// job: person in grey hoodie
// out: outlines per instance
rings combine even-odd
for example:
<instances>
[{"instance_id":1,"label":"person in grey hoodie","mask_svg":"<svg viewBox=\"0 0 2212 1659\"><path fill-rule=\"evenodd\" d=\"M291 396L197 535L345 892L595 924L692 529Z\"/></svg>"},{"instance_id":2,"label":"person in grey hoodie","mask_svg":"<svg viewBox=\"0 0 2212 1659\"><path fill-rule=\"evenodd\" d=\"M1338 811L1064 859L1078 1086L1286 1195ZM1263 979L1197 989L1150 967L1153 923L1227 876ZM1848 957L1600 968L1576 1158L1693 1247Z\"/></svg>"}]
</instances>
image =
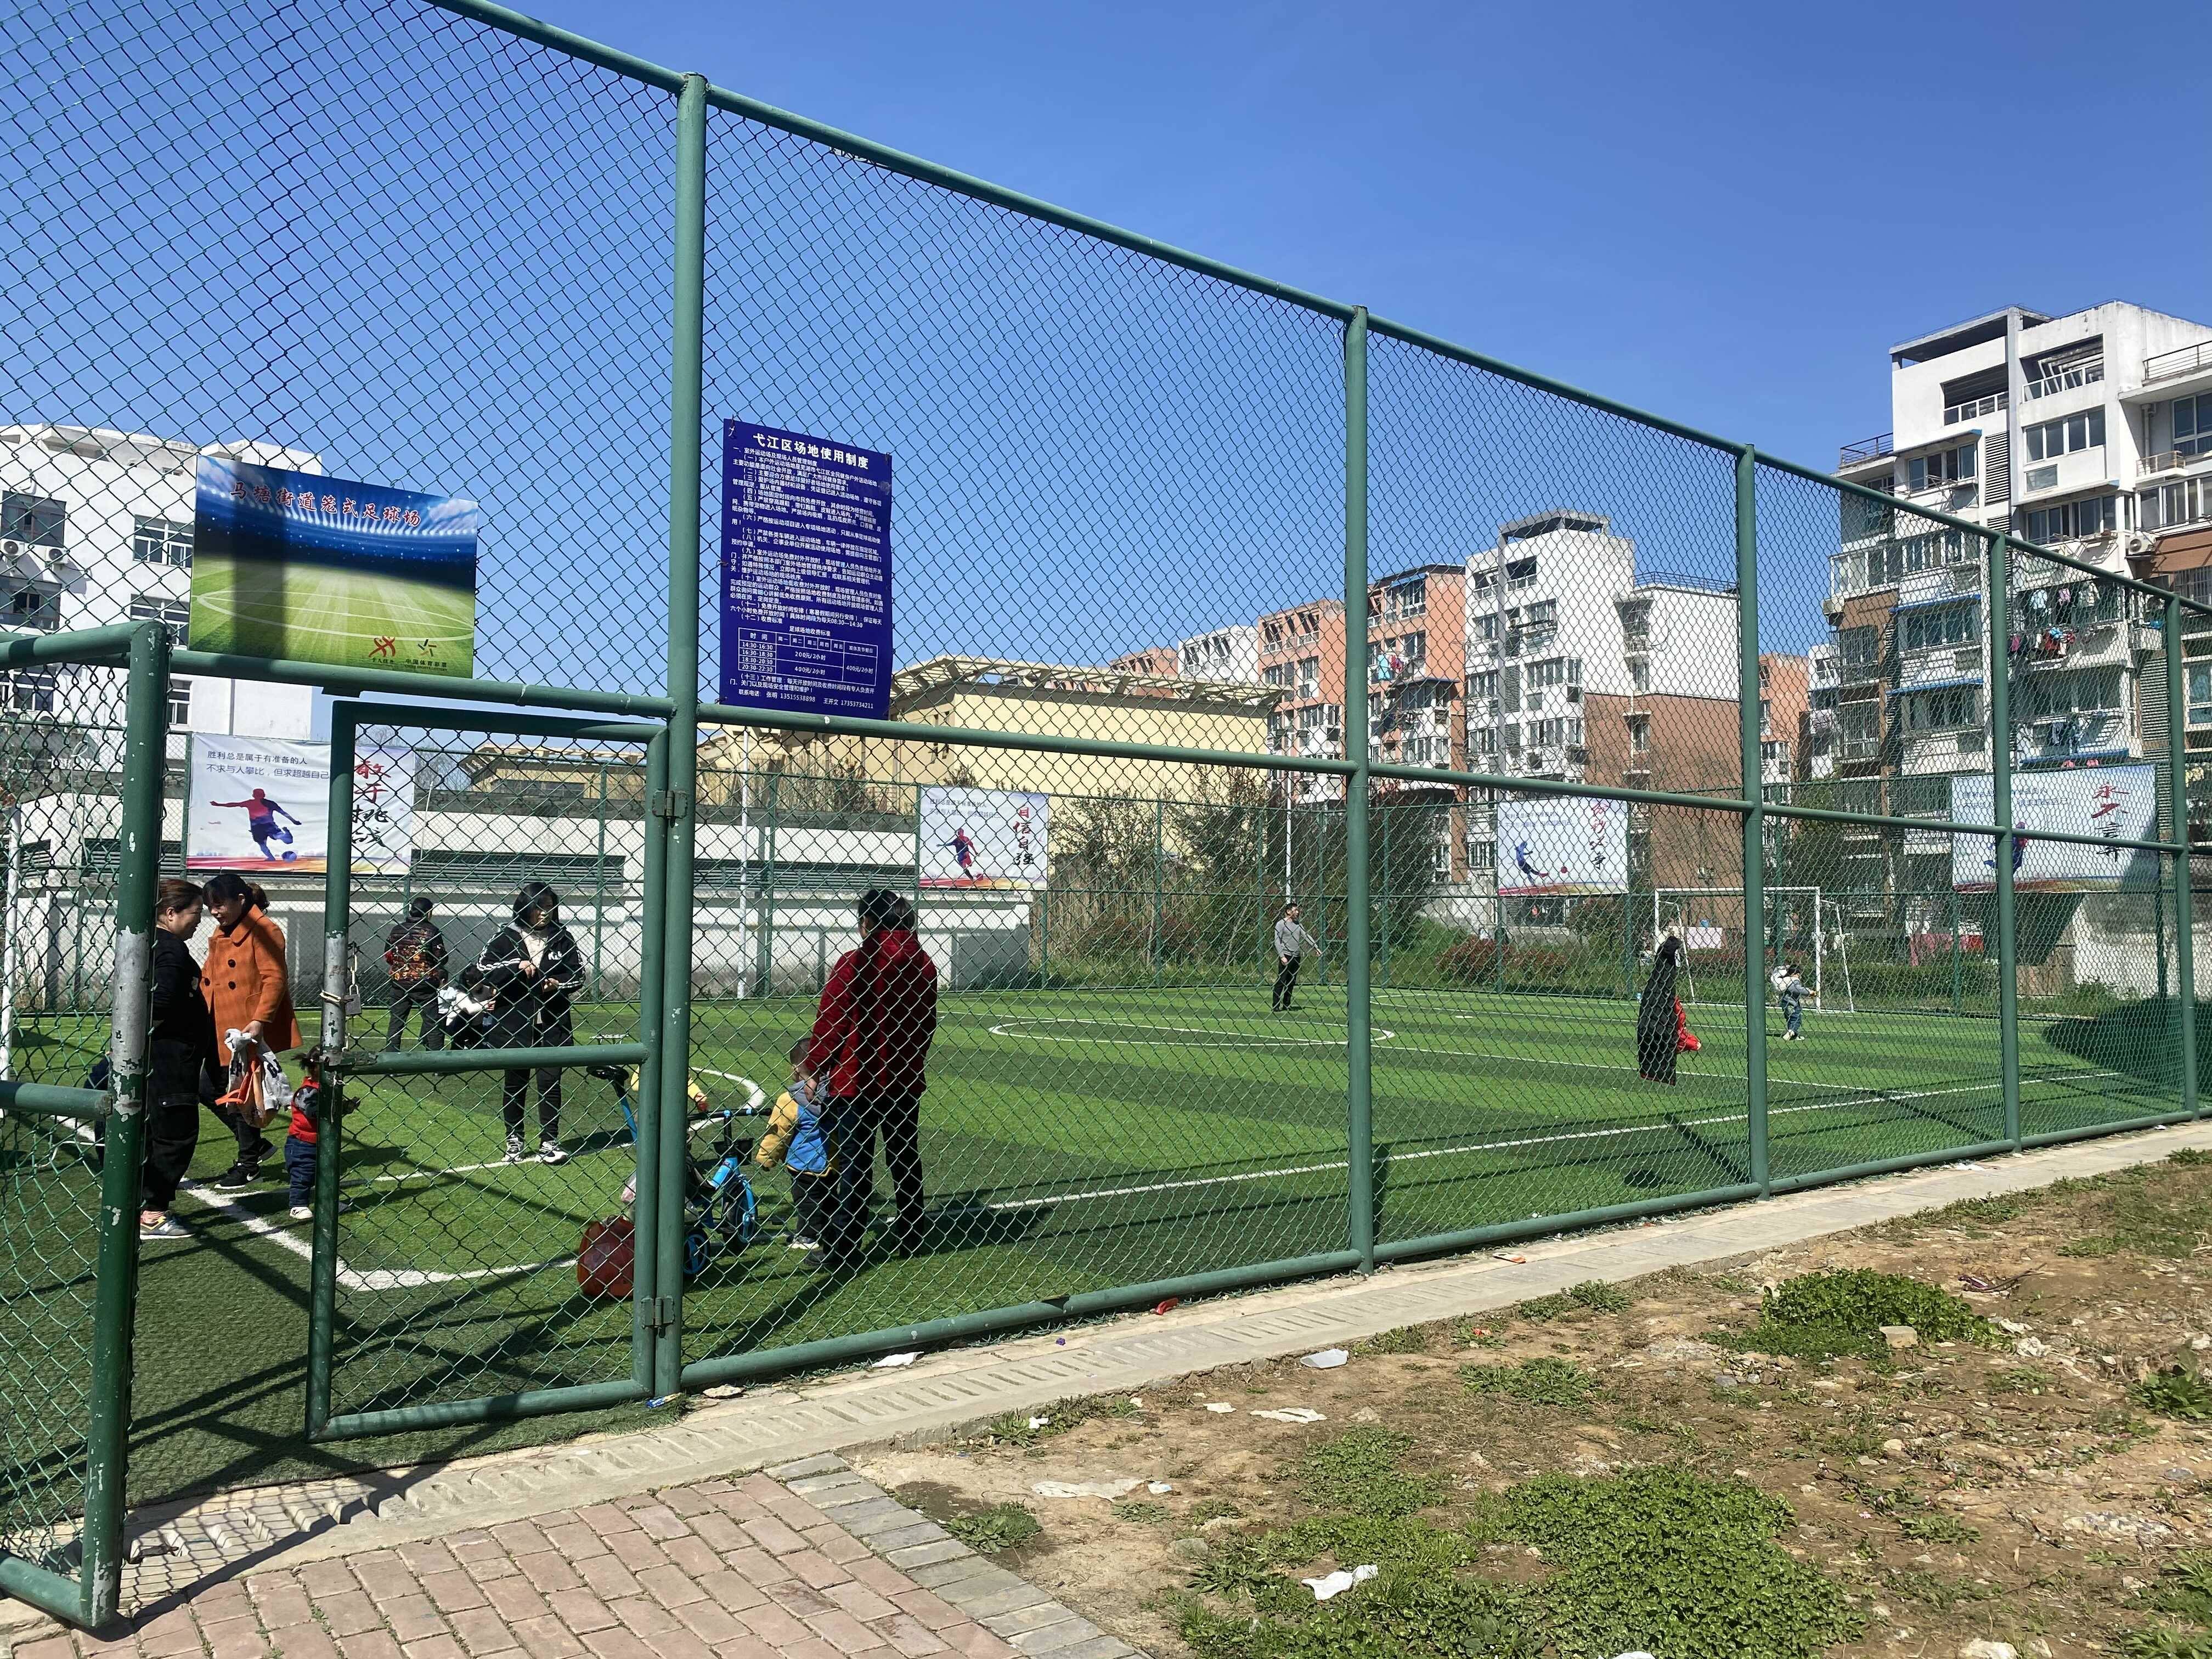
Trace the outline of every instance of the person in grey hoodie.
<instances>
[{"instance_id":1,"label":"person in grey hoodie","mask_svg":"<svg viewBox=\"0 0 2212 1659\"><path fill-rule=\"evenodd\" d=\"M1298 903L1288 902L1274 929L1274 946L1279 966L1273 989L1273 1007L1275 1012L1290 1011L1304 953L1310 947L1318 950L1318 942L1301 924Z\"/></svg>"}]
</instances>

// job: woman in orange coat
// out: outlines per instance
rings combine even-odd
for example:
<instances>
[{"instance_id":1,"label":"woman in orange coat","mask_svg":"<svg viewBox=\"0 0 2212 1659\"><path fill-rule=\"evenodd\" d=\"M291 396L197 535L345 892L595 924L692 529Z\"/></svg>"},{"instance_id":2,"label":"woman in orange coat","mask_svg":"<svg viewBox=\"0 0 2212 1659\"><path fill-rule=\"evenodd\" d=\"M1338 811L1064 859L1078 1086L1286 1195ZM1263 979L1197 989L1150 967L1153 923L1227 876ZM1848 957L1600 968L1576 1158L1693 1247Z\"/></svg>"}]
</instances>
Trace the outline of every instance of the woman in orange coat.
<instances>
[{"instance_id":1,"label":"woman in orange coat","mask_svg":"<svg viewBox=\"0 0 2212 1659\"><path fill-rule=\"evenodd\" d=\"M275 1054L299 1048L301 1039L293 1005L283 932L266 914L266 896L260 888L231 872L211 878L204 889L216 924L203 969L203 993L212 1015L220 1057L228 1054L222 1042L228 1031L237 1030ZM250 1185L275 1147L248 1114L217 1106L215 1113L232 1131L238 1143L238 1158L216 1182L221 1188L237 1189ZM258 1074L248 1085L258 1094Z\"/></svg>"}]
</instances>

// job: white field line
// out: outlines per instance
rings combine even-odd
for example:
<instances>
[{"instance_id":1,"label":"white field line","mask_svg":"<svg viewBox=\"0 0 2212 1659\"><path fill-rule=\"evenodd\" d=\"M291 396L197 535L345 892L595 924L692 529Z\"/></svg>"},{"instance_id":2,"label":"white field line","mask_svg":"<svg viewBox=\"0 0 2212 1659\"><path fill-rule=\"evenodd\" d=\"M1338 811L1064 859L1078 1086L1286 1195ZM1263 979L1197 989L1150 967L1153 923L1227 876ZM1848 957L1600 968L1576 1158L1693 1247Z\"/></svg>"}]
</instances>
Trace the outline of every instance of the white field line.
<instances>
[{"instance_id":1,"label":"white field line","mask_svg":"<svg viewBox=\"0 0 2212 1659\"><path fill-rule=\"evenodd\" d=\"M1097 1199L1131 1196L1347 1170L1349 1159L1337 1159L1208 1177L1200 1177L994 1202L981 1207L994 1212L1045 1207ZM1747 1121L1747 1114L1725 1114L1657 1123L1638 1124L1507 1138L1392 1155L1394 1164L1502 1150L1659 1133L1679 1127L1720 1127ZM1768 1118L1818 1111L1840 1111L1856 1106L1982 1092L1996 1085L1976 1085L1917 1091L1864 1094L1854 1100L1816 1102L1769 1109ZM2128 1074L2114 1072L2084 1073L2069 1072L2021 1079L2023 1085L2065 1079L2122 1077Z\"/></svg>"},{"instance_id":2,"label":"white field line","mask_svg":"<svg viewBox=\"0 0 2212 1659\"><path fill-rule=\"evenodd\" d=\"M1208 1042L1154 1043L1151 1046L1166 1048L1304 1047L1343 1048L1349 1039L1283 1037L1261 1033L1243 1034L1208 1028L1197 1028L1105 1018L1072 1017L1040 1017L1012 1019L988 1028L989 1034L1043 1042L1073 1042L1114 1041L1080 1036L1060 1036L1018 1028L1047 1025L1076 1025L1206 1036L1225 1040ZM1397 1033L1384 1027L1373 1027L1370 1036L1371 1041L1391 1041Z\"/></svg>"},{"instance_id":3,"label":"white field line","mask_svg":"<svg viewBox=\"0 0 2212 1659\"><path fill-rule=\"evenodd\" d=\"M567 1256L542 1261L460 1271L401 1269L358 1271L340 1260L336 1273L339 1287L351 1291L369 1293L520 1276L572 1266L575 1257ZM250 1236L268 1239L304 1260L313 1261L311 1242L278 1220L256 1213L216 1188L189 1181L179 1188L209 1208L235 1219ZM503 1159L378 1176L349 1185L358 1187L387 1185L514 1167ZM697 1067L702 1073L743 1085L749 1094L748 1111L757 1114L766 1097L757 1086L738 1074Z\"/></svg>"}]
</instances>

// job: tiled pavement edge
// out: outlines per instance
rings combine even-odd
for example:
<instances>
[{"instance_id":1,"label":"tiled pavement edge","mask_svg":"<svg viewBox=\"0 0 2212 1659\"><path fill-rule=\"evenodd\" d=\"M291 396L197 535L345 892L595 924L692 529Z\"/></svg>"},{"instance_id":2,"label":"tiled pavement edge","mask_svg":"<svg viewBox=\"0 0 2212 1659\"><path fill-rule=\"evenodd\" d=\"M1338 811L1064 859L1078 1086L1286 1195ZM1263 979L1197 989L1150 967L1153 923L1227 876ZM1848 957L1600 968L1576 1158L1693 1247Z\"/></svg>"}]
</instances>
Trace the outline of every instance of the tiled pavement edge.
<instances>
[{"instance_id":1,"label":"tiled pavement edge","mask_svg":"<svg viewBox=\"0 0 2212 1659\"><path fill-rule=\"evenodd\" d=\"M1482 1254L1292 1285L1254 1296L1201 1301L1161 1316L1141 1315L931 1355L903 1370L849 1372L789 1388L757 1388L733 1402L709 1401L668 1426L436 1466L246 1490L134 1512L124 1604L145 1608L239 1573L390 1549L479 1528L870 1444L927 1443L980 1420L1073 1395L1139 1388L1223 1365L1278 1357L1395 1328L1492 1309L1590 1279L1627 1279L1666 1268L1725 1261L1955 1202L2154 1161L2181 1147L2212 1148L2212 1121L2075 1144L1980 1165L1941 1167L1681 1216L1665 1224L1570 1236L1517 1247L1526 1262L1508 1264ZM0 1653L35 1614L0 1597Z\"/></svg>"},{"instance_id":2,"label":"tiled pavement edge","mask_svg":"<svg viewBox=\"0 0 2212 1659\"><path fill-rule=\"evenodd\" d=\"M189 1655L225 1659L1145 1659L1143 1656L1014 1575L987 1562L921 1515L898 1504L834 1456L823 1455L738 1479L718 1479L339 1559L228 1575L142 1613L131 1630L106 1640L54 1632L16 1646L15 1659L181 1659Z\"/></svg>"}]
</instances>

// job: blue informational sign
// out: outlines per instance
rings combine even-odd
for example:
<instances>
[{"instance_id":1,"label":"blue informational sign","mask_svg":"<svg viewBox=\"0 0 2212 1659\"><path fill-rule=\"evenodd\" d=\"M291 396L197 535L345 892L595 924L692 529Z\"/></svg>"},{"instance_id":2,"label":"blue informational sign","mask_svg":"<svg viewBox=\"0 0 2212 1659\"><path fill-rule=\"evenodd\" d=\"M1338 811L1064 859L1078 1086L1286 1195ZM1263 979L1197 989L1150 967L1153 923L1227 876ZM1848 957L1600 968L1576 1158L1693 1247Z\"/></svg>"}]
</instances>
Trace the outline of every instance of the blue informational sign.
<instances>
[{"instance_id":1,"label":"blue informational sign","mask_svg":"<svg viewBox=\"0 0 2212 1659\"><path fill-rule=\"evenodd\" d=\"M887 719L892 656L891 561L891 457L805 434L727 420L724 435L720 629L720 701L732 705Z\"/></svg>"}]
</instances>

